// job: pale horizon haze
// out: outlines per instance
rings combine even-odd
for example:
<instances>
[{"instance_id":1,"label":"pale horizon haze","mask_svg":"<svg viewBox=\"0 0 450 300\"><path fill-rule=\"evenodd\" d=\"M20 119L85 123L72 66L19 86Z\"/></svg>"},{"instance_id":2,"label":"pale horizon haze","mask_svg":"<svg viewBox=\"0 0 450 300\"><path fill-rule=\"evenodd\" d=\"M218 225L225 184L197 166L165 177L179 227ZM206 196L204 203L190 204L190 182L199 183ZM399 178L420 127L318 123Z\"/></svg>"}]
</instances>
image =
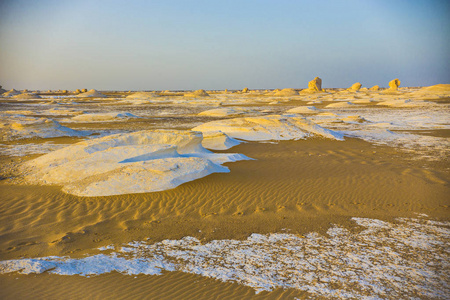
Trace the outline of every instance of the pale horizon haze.
<instances>
[{"instance_id":1,"label":"pale horizon haze","mask_svg":"<svg viewBox=\"0 0 450 300\"><path fill-rule=\"evenodd\" d=\"M424 86L450 82L450 1L351 0L297 1L243 1L185 1L179 0L153 1L19 0L11 1L0 1L0 84L6 89L46 89L152 90L241 89L305 88L310 80L317 76L322 77L324 88L347 87L358 81L365 87L376 85L384 87L394 78L399 78L402 86Z\"/></svg>"}]
</instances>

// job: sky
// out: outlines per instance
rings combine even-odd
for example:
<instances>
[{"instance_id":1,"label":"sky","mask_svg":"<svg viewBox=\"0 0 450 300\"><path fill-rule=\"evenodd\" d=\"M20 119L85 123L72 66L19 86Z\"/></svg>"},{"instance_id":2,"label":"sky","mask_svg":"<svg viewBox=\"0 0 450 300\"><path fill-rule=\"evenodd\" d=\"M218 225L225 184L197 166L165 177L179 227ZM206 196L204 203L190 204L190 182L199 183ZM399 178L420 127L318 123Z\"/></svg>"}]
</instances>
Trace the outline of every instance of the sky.
<instances>
[{"instance_id":1,"label":"sky","mask_svg":"<svg viewBox=\"0 0 450 300\"><path fill-rule=\"evenodd\" d=\"M348 87L357 81L368 88L374 85L387 86L390 79L399 78L404 86L424 86L450 82L450 1L424 0L323 0L319 1L257 0L130 0L126 1L104 0L0 0L0 85L7 89L49 89L150 90L241 89L305 88L315 76L321 77L325 88Z\"/></svg>"}]
</instances>

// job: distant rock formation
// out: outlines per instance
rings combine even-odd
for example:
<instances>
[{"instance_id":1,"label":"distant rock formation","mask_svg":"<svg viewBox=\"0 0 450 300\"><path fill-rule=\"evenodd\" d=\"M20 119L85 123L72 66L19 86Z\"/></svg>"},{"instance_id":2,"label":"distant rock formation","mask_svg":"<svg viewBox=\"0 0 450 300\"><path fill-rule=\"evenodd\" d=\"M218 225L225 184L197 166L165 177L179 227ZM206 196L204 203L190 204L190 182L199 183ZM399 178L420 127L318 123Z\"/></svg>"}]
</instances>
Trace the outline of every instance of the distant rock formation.
<instances>
[{"instance_id":1,"label":"distant rock formation","mask_svg":"<svg viewBox=\"0 0 450 300\"><path fill-rule=\"evenodd\" d=\"M401 81L397 78L389 82L389 88L390 86L389 90L393 90L394 91L398 90L399 85L400 87Z\"/></svg>"},{"instance_id":2,"label":"distant rock formation","mask_svg":"<svg viewBox=\"0 0 450 300\"><path fill-rule=\"evenodd\" d=\"M357 82L358 83L354 83L348 90L355 91L359 91L362 85L361 83Z\"/></svg>"},{"instance_id":3,"label":"distant rock formation","mask_svg":"<svg viewBox=\"0 0 450 300\"><path fill-rule=\"evenodd\" d=\"M79 94L80 92L81 94L81 90L80 89L76 89L75 93Z\"/></svg>"},{"instance_id":4,"label":"distant rock formation","mask_svg":"<svg viewBox=\"0 0 450 300\"><path fill-rule=\"evenodd\" d=\"M369 89L372 91L378 91L379 90L379 86L377 85L374 86Z\"/></svg>"},{"instance_id":5,"label":"distant rock formation","mask_svg":"<svg viewBox=\"0 0 450 300\"><path fill-rule=\"evenodd\" d=\"M84 92L80 94L76 95L76 97L84 97L101 98L106 98L107 96L99 92L94 89L91 89L90 91ZM83 88L82 92L84 90Z\"/></svg>"},{"instance_id":6,"label":"distant rock formation","mask_svg":"<svg viewBox=\"0 0 450 300\"><path fill-rule=\"evenodd\" d=\"M316 76L313 80L308 83L308 88L302 91L309 92L318 92L322 91L322 82L321 78L317 77Z\"/></svg>"},{"instance_id":7,"label":"distant rock formation","mask_svg":"<svg viewBox=\"0 0 450 300\"><path fill-rule=\"evenodd\" d=\"M440 92L450 92L450 84L438 84L436 85L430 86L421 88L421 91L425 91L433 93Z\"/></svg>"},{"instance_id":8,"label":"distant rock formation","mask_svg":"<svg viewBox=\"0 0 450 300\"><path fill-rule=\"evenodd\" d=\"M6 97L10 97L12 96L21 94L20 92L14 89L13 89L9 90L9 91L2 94L2 96Z\"/></svg>"},{"instance_id":9,"label":"distant rock formation","mask_svg":"<svg viewBox=\"0 0 450 300\"><path fill-rule=\"evenodd\" d=\"M201 89L199 90L197 90L193 92L189 92L184 94L185 97L206 97L210 96L205 90Z\"/></svg>"},{"instance_id":10,"label":"distant rock formation","mask_svg":"<svg viewBox=\"0 0 450 300\"><path fill-rule=\"evenodd\" d=\"M249 90L246 86L242 91L242 93L248 93Z\"/></svg>"},{"instance_id":11,"label":"distant rock formation","mask_svg":"<svg viewBox=\"0 0 450 300\"><path fill-rule=\"evenodd\" d=\"M87 89L82 89L81 91L82 93L86 93L87 91Z\"/></svg>"},{"instance_id":12,"label":"distant rock formation","mask_svg":"<svg viewBox=\"0 0 450 300\"><path fill-rule=\"evenodd\" d=\"M21 93L23 94L19 94L12 96L12 98L22 100L34 99L38 99L42 98L42 97L36 94L32 93Z\"/></svg>"},{"instance_id":13,"label":"distant rock formation","mask_svg":"<svg viewBox=\"0 0 450 300\"><path fill-rule=\"evenodd\" d=\"M298 92L295 90L291 88L288 88L284 89L280 91L275 92L274 96L293 96L298 95Z\"/></svg>"},{"instance_id":14,"label":"distant rock formation","mask_svg":"<svg viewBox=\"0 0 450 300\"><path fill-rule=\"evenodd\" d=\"M127 96L126 99L152 99L158 97L160 97L157 93L153 92L137 92Z\"/></svg>"}]
</instances>

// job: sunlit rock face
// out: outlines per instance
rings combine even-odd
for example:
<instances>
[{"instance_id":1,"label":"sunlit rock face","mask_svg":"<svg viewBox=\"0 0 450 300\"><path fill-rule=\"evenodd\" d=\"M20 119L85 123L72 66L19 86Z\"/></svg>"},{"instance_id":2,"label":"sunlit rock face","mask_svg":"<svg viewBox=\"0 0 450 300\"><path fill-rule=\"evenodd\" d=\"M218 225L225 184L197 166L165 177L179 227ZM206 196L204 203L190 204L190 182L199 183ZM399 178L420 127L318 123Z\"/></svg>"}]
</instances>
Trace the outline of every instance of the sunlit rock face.
<instances>
[{"instance_id":1,"label":"sunlit rock face","mask_svg":"<svg viewBox=\"0 0 450 300\"><path fill-rule=\"evenodd\" d=\"M356 83L355 83L347 90L355 91L359 91L361 88L362 84L358 82Z\"/></svg>"},{"instance_id":2,"label":"sunlit rock face","mask_svg":"<svg viewBox=\"0 0 450 300\"><path fill-rule=\"evenodd\" d=\"M399 85L400 87L401 81L398 79L394 79L389 82L389 88L390 86L389 90L395 91L398 90Z\"/></svg>"},{"instance_id":3,"label":"sunlit rock face","mask_svg":"<svg viewBox=\"0 0 450 300\"><path fill-rule=\"evenodd\" d=\"M308 83L308 88L302 91L306 92L318 92L322 91L322 79L318 77L315 77L313 80Z\"/></svg>"}]
</instances>

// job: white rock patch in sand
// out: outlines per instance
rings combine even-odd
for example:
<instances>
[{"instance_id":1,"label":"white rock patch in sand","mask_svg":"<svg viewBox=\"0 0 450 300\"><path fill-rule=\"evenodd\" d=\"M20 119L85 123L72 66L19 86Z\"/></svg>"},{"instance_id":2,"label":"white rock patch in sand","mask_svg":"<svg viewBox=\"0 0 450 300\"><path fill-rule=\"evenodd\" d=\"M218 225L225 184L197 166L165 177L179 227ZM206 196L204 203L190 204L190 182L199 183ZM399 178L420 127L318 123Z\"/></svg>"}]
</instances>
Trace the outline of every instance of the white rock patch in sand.
<instances>
[{"instance_id":1,"label":"white rock patch in sand","mask_svg":"<svg viewBox=\"0 0 450 300\"><path fill-rule=\"evenodd\" d=\"M450 292L448 283L450 264L447 244L450 236L449 223L423 219L410 219L402 218L389 222L365 218L351 218L362 230L356 233L335 225L328 229L327 233L323 235L313 232L300 236L293 234L278 233L270 234L253 234L245 240L215 240L205 243L193 237L187 237L177 240L165 240L154 244L148 241L134 242L125 245L111 248L121 250L107 254L99 254L82 258L48 257L0 261L0 273L6 274L16 272L23 274L49 273L63 275L80 275L84 276L108 273L114 271L130 275L144 274L151 275L160 274L164 271L179 271L217 279L226 282L235 282L253 288L256 292L269 291L279 288L306 291L314 298L339 299L446 299Z\"/></svg>"},{"instance_id":2,"label":"white rock patch in sand","mask_svg":"<svg viewBox=\"0 0 450 300\"><path fill-rule=\"evenodd\" d=\"M221 131L231 137L250 141L281 140L293 140L305 138L312 135L317 135L339 140L343 140L343 135L334 131L326 129L302 117L275 115L269 115L271 116L238 118L230 119L208 122L194 128L195 131L200 131L204 133Z\"/></svg>"},{"instance_id":3,"label":"white rock patch in sand","mask_svg":"<svg viewBox=\"0 0 450 300\"><path fill-rule=\"evenodd\" d=\"M25 163L22 167L26 175L25 180L31 184L63 185L63 191L80 196L102 196L160 191L171 189L183 183L197 179L218 172L229 172L228 168L221 166L222 163L248 159L244 155L236 154L216 154L205 149L202 145L202 134L198 132L187 131L155 130L113 135L78 143L42 156Z\"/></svg>"},{"instance_id":4,"label":"white rock patch in sand","mask_svg":"<svg viewBox=\"0 0 450 300\"><path fill-rule=\"evenodd\" d=\"M229 149L243 142L240 141L230 137L224 133L219 131L216 132L205 132L203 135L203 139L202 144L205 148L213 150L224 150Z\"/></svg>"},{"instance_id":5,"label":"white rock patch in sand","mask_svg":"<svg viewBox=\"0 0 450 300\"><path fill-rule=\"evenodd\" d=\"M33 138L37 137L42 138L47 138L67 136L85 136L90 134L85 131L80 131L71 129L62 125L53 119L32 117L19 115L18 115L4 117L0 116L0 134L1 140L5 141L28 138Z\"/></svg>"}]
</instances>

